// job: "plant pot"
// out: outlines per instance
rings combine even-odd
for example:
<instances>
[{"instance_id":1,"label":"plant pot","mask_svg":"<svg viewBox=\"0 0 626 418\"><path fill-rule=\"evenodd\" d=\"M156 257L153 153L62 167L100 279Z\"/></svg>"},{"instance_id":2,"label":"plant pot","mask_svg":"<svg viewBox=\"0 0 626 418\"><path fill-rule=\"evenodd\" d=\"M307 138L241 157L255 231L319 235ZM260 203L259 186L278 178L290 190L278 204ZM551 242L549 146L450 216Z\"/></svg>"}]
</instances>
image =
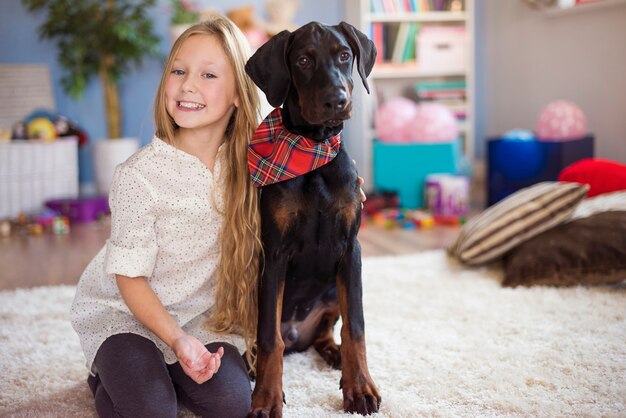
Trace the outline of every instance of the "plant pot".
<instances>
[{"instance_id":1,"label":"plant pot","mask_svg":"<svg viewBox=\"0 0 626 418\"><path fill-rule=\"evenodd\" d=\"M123 162L136 152L139 148L139 140L135 138L120 138L118 139L107 139L96 142L93 146L93 159L96 182L98 192L103 195L107 195L109 191L111 183L116 166Z\"/></svg>"}]
</instances>

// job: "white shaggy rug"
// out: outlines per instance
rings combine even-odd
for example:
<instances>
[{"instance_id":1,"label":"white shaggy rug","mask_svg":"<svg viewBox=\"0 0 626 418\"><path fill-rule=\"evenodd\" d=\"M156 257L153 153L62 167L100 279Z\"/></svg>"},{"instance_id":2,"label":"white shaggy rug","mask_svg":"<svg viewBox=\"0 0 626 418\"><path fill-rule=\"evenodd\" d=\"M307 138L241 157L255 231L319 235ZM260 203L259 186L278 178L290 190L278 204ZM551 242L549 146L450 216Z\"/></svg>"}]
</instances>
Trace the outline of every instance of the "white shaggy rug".
<instances>
[{"instance_id":1,"label":"white shaggy rug","mask_svg":"<svg viewBox=\"0 0 626 418\"><path fill-rule=\"evenodd\" d=\"M626 417L626 286L570 289L532 288L502 289L500 269L466 269L449 259L442 250L408 256L364 259L364 297L368 359L371 373L383 395L379 417L474 417L479 416L532 417ZM0 292L0 417L95 417L92 397L85 382L86 372L78 340L68 322L68 312L74 291L74 287L61 286ZM285 364L286 417L341 417L342 400L338 384L340 373L329 368L313 351L286 357ZM189 411L181 411L180 416L189 416Z\"/></svg>"}]
</instances>

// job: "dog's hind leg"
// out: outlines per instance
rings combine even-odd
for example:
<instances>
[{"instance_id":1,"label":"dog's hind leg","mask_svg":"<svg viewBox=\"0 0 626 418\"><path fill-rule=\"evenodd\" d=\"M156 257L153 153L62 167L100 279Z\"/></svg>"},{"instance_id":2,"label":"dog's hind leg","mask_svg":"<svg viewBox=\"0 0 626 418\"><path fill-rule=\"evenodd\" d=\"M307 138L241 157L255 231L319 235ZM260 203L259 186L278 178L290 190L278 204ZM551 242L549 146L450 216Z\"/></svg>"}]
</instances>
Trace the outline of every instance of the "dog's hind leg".
<instances>
[{"instance_id":1,"label":"dog's hind leg","mask_svg":"<svg viewBox=\"0 0 626 418\"><path fill-rule=\"evenodd\" d=\"M313 344L315 349L330 366L336 369L341 369L341 350L339 345L335 342L333 334L334 326L340 316L339 305L337 304L328 308L322 317L318 326L318 334Z\"/></svg>"}]
</instances>

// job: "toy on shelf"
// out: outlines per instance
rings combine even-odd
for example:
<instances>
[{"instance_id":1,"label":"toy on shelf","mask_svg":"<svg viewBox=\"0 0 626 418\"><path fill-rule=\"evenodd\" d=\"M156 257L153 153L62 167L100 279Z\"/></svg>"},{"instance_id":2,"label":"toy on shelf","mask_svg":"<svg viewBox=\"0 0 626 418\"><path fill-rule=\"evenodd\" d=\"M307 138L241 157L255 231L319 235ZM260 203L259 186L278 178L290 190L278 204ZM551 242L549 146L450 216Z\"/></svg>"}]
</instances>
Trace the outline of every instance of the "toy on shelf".
<instances>
[{"instance_id":1,"label":"toy on shelf","mask_svg":"<svg viewBox=\"0 0 626 418\"><path fill-rule=\"evenodd\" d=\"M288 30L293 31L297 29L297 25L294 21L295 16L301 5L298 1L292 0L269 0L265 2L266 21L256 16L255 8L251 5L234 8L227 12L226 16L233 21L244 34L253 50L257 49L273 36L284 30Z\"/></svg>"},{"instance_id":2,"label":"toy on shelf","mask_svg":"<svg viewBox=\"0 0 626 418\"><path fill-rule=\"evenodd\" d=\"M267 0L265 4L265 10L267 15L268 21L266 24L266 30L269 36L271 37L284 30L288 30L293 31L297 29L297 25L294 20L297 12L301 6L300 2L295 0Z\"/></svg>"},{"instance_id":3,"label":"toy on shelf","mask_svg":"<svg viewBox=\"0 0 626 418\"><path fill-rule=\"evenodd\" d=\"M459 135L459 124L453 112L446 106L440 103L430 102L417 103L407 98L401 97L396 97L385 102L377 108L374 120L376 134L379 140L386 142L409 143L433 143L450 142L456 140Z\"/></svg>"},{"instance_id":4,"label":"toy on shelf","mask_svg":"<svg viewBox=\"0 0 626 418\"><path fill-rule=\"evenodd\" d=\"M15 123L13 126L11 137L15 140L33 139L42 140L46 142L51 142L61 137L74 136L78 137L78 145L83 147L88 141L88 137L85 131L77 124L70 120L66 117L46 110L39 109L34 111L22 120Z\"/></svg>"},{"instance_id":5,"label":"toy on shelf","mask_svg":"<svg viewBox=\"0 0 626 418\"><path fill-rule=\"evenodd\" d=\"M430 102L425 102L417 105L417 111L414 118L410 121L407 127L411 134L411 139L416 142L449 142L458 138L459 132L459 128L457 120L451 110L446 106L440 103Z\"/></svg>"},{"instance_id":6,"label":"toy on shelf","mask_svg":"<svg viewBox=\"0 0 626 418\"><path fill-rule=\"evenodd\" d=\"M409 127L412 120L416 117L417 111L417 106L414 101L403 97L397 97L389 100L380 105L375 114L374 122L376 134L381 141L390 142L409 142L414 138Z\"/></svg>"},{"instance_id":7,"label":"toy on shelf","mask_svg":"<svg viewBox=\"0 0 626 418\"><path fill-rule=\"evenodd\" d=\"M562 100L559 100L548 103L540 112L536 124L536 133L539 140L548 141L566 141L580 139L586 136L587 130L587 121L585 116L581 109L575 104L569 101Z\"/></svg>"},{"instance_id":8,"label":"toy on shelf","mask_svg":"<svg viewBox=\"0 0 626 418\"><path fill-rule=\"evenodd\" d=\"M50 142L56 139L57 135L55 124L49 118L45 117L35 117L26 124L26 132L27 138L36 139L40 139L47 142Z\"/></svg>"},{"instance_id":9,"label":"toy on shelf","mask_svg":"<svg viewBox=\"0 0 626 418\"><path fill-rule=\"evenodd\" d=\"M254 6L249 5L232 9L226 13L227 17L232 20L243 33L247 39L252 49L255 50L265 43L269 38L264 28L264 24L256 15Z\"/></svg>"}]
</instances>

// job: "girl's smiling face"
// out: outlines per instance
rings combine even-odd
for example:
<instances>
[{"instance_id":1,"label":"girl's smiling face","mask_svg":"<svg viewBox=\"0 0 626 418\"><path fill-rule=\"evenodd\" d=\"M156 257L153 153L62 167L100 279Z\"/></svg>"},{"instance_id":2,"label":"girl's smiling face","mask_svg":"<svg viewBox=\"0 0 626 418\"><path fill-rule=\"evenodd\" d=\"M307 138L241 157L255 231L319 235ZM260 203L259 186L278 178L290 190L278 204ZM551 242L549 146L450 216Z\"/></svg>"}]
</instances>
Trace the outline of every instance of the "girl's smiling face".
<instances>
[{"instance_id":1,"label":"girl's smiling face","mask_svg":"<svg viewBox=\"0 0 626 418\"><path fill-rule=\"evenodd\" d=\"M217 38L210 35L193 35L184 41L174 60L172 68L165 84L165 91L167 111L181 129L191 129L195 130L216 128L225 130L234 109L239 104L236 91L234 70Z\"/></svg>"}]
</instances>

